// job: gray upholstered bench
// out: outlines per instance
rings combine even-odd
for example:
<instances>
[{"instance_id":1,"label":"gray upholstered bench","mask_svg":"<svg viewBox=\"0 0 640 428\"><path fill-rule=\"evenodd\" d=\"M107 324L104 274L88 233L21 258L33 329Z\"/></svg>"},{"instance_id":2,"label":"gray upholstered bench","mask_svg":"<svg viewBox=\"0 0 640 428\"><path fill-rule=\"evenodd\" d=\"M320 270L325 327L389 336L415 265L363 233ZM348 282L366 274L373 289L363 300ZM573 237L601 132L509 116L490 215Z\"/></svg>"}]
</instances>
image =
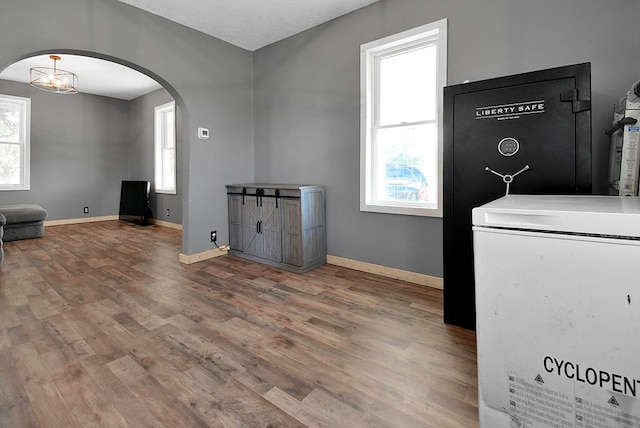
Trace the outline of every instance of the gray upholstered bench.
<instances>
[{"instance_id":1,"label":"gray upholstered bench","mask_svg":"<svg viewBox=\"0 0 640 428\"><path fill-rule=\"evenodd\" d=\"M44 221L47 217L47 211L38 205L32 204L20 204L18 205L8 205L0 206L0 213L6 218L6 222L4 226L4 237L1 239L5 242L26 239L44 237Z\"/></svg>"}]
</instances>

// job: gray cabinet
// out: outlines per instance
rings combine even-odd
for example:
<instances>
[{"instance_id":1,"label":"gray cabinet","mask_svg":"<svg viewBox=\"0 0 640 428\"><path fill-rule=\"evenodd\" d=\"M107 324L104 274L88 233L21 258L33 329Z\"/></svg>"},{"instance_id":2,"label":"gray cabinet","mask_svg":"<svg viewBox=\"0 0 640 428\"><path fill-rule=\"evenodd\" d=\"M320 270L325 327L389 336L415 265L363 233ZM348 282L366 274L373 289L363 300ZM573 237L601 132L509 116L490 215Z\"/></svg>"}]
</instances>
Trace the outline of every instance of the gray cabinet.
<instances>
[{"instance_id":1,"label":"gray cabinet","mask_svg":"<svg viewBox=\"0 0 640 428\"><path fill-rule=\"evenodd\" d=\"M229 221L229 238L230 252L241 257L300 273L305 272L326 263L325 195L323 187L319 186L247 183L241 184L227 185Z\"/></svg>"}]
</instances>

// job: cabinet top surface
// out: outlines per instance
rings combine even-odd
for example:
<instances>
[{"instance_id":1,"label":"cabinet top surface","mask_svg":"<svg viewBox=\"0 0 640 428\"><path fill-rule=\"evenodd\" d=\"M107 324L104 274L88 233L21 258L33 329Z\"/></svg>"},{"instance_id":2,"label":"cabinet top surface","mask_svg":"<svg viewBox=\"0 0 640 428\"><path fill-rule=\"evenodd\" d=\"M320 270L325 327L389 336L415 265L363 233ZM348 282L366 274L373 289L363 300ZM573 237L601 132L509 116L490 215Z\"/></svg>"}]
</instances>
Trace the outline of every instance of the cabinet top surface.
<instances>
[{"instance_id":1,"label":"cabinet top surface","mask_svg":"<svg viewBox=\"0 0 640 428\"><path fill-rule=\"evenodd\" d=\"M322 188L323 186L316 185L294 184L267 183L266 183L242 183L238 184L227 184L226 187L229 188L257 188L290 189L318 188Z\"/></svg>"}]
</instances>

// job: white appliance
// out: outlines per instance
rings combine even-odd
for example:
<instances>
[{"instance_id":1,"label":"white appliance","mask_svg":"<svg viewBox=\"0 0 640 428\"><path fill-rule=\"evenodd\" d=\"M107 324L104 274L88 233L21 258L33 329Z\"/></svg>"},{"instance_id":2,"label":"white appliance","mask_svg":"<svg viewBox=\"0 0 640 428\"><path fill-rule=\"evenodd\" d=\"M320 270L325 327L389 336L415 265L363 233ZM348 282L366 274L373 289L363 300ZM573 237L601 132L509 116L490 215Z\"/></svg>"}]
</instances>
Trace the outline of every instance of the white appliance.
<instances>
[{"instance_id":1,"label":"white appliance","mask_svg":"<svg viewBox=\"0 0 640 428\"><path fill-rule=\"evenodd\" d=\"M476 292L476 325L478 349L479 415L481 428L589 427L593 428L640 427L640 199L636 197L509 195L472 211Z\"/></svg>"}]
</instances>

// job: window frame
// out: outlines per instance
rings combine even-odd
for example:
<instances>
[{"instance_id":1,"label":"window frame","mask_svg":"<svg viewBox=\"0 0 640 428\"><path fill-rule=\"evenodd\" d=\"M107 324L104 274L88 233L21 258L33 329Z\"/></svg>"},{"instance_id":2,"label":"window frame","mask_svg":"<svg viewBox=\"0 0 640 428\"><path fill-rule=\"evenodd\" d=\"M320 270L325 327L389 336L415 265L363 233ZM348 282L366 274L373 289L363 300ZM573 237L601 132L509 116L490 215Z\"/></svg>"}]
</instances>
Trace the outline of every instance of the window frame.
<instances>
[{"instance_id":1,"label":"window frame","mask_svg":"<svg viewBox=\"0 0 640 428\"><path fill-rule=\"evenodd\" d=\"M435 217L442 217L443 193L443 90L446 85L447 67L447 20L446 18L361 45L360 54L361 92L360 145L360 211ZM435 44L437 50L436 57L436 121L438 134L437 143L437 183L434 189L437 195L435 204L417 206L413 203L382 201L373 201L374 173L374 159L373 148L375 144L374 129L378 124L380 81L377 72L377 64L381 59L393 54L405 53L424 45ZM416 126L425 122L415 122ZM389 128L380 125L379 129Z\"/></svg>"},{"instance_id":2,"label":"window frame","mask_svg":"<svg viewBox=\"0 0 640 428\"><path fill-rule=\"evenodd\" d=\"M154 189L155 193L170 194L177 194L177 159L176 124L176 115L175 100L167 103L154 107L154 179L155 177ZM173 177L171 177L173 182L173 187L163 186L166 181L162 175L164 171L163 165L164 159L163 153L168 150L173 151ZM167 148L166 127L166 117L167 113L172 113L174 118L174 127L172 147Z\"/></svg>"},{"instance_id":3,"label":"window frame","mask_svg":"<svg viewBox=\"0 0 640 428\"><path fill-rule=\"evenodd\" d=\"M20 146L20 182L17 184L0 184L0 191L7 191L30 190L30 160L31 112L31 99L29 98L0 94L0 102L18 105L20 109L22 120L20 124L20 138L18 143L1 142L1 144L15 144Z\"/></svg>"}]
</instances>

